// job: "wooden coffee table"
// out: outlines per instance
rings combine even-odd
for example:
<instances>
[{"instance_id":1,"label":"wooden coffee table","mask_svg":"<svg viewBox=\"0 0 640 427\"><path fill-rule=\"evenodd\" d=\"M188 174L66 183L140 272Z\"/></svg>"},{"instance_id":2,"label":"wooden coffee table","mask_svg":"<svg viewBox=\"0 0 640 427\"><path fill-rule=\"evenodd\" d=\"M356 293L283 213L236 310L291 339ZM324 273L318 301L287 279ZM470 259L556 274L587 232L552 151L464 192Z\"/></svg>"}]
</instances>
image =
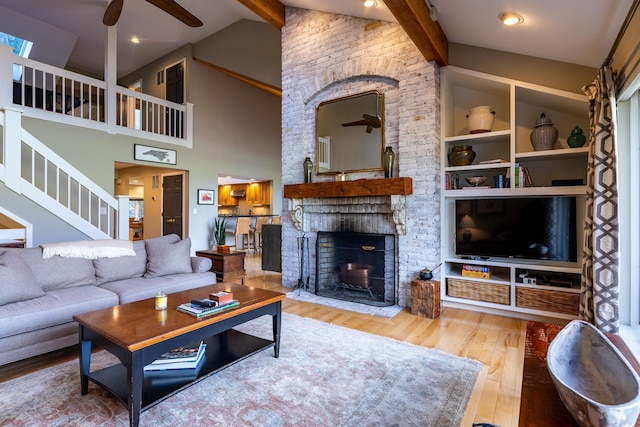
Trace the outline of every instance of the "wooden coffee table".
<instances>
[{"instance_id":1,"label":"wooden coffee table","mask_svg":"<svg viewBox=\"0 0 640 427\"><path fill-rule=\"evenodd\" d=\"M153 298L74 316L79 325L80 351L81 394L87 394L89 380L109 391L128 407L131 426L138 426L141 412L186 387L232 364L267 348L274 347L274 357L279 357L281 317L281 302L285 294L267 290L227 283L213 285L168 295L168 309L164 311L155 311ZM144 372L143 367L152 362L162 354L174 348L202 339L207 343L205 358L197 371L183 377L157 378L154 373ZM196 298L207 298L211 291L231 291L241 306L199 320L193 316L176 311L175 307ZM233 327L264 315L271 315L273 324L273 340L267 340L236 331ZM91 351L94 344L100 346L116 356L121 363L91 372Z\"/></svg>"}]
</instances>

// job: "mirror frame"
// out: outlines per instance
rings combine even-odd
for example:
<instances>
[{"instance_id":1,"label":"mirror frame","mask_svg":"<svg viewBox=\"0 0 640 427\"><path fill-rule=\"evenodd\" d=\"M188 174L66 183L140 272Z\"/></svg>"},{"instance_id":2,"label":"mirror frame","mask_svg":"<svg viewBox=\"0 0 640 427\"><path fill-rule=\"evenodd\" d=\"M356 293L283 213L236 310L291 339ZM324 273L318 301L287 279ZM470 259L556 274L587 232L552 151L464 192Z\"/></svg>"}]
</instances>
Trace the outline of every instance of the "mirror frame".
<instances>
[{"instance_id":1,"label":"mirror frame","mask_svg":"<svg viewBox=\"0 0 640 427\"><path fill-rule=\"evenodd\" d=\"M369 91L321 102L316 109L315 150L316 158L315 173L318 175L334 175L343 172L355 172L378 171L383 170L383 155L385 146L384 135L384 94L376 90ZM377 138L379 138L379 154L374 165L372 159L370 167L346 167L337 169L333 168L329 170L320 168L321 153L322 149L320 140L321 136L320 128L321 124L320 113L323 108L332 104L347 101L351 101L365 96L375 95L376 111L376 115L380 120L380 126L373 129L375 133L372 138L376 137L376 146L378 146ZM359 113L352 116L341 118L337 121L341 122L353 122L365 117ZM366 130L358 125L352 125L354 130L356 127L362 129L362 133L367 135ZM370 143L370 140L366 141L362 138L359 142L364 146ZM354 146L351 150L365 149ZM338 128L334 121L333 127ZM379 137L377 134L379 130Z\"/></svg>"}]
</instances>

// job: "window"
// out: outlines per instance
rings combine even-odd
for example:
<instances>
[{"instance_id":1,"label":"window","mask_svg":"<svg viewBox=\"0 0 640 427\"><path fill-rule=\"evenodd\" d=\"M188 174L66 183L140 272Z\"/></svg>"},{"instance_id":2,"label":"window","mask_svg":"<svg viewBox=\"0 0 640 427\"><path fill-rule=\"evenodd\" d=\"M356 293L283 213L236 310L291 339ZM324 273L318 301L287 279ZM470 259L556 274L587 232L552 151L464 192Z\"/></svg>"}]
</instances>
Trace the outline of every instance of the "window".
<instances>
[{"instance_id":1,"label":"window","mask_svg":"<svg viewBox=\"0 0 640 427\"><path fill-rule=\"evenodd\" d=\"M133 218L136 222L144 218L144 201L141 199L129 199L129 218Z\"/></svg>"},{"instance_id":2,"label":"window","mask_svg":"<svg viewBox=\"0 0 640 427\"><path fill-rule=\"evenodd\" d=\"M12 47L14 54L26 58L28 58L32 48L33 44L32 42L23 39L0 31L0 43ZM17 64L13 64L13 80L20 80L22 73L22 67Z\"/></svg>"}]
</instances>

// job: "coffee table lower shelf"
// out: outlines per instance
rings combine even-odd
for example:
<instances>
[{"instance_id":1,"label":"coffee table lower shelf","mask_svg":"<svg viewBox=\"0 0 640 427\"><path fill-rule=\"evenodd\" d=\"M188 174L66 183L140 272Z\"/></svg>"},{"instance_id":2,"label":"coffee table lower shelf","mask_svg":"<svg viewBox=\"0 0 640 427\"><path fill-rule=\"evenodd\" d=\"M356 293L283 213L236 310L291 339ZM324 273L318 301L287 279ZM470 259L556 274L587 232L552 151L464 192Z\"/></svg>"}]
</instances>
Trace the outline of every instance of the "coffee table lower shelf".
<instances>
[{"instance_id":1,"label":"coffee table lower shelf","mask_svg":"<svg viewBox=\"0 0 640 427\"><path fill-rule=\"evenodd\" d=\"M223 369L266 349L274 347L274 342L231 329L204 340L207 345L203 360L196 369L169 370L159 371L146 371L144 375L142 399L142 412L178 392ZM107 390L128 407L127 389L128 385L126 367L120 363L112 366L98 370L87 375L88 379Z\"/></svg>"}]
</instances>

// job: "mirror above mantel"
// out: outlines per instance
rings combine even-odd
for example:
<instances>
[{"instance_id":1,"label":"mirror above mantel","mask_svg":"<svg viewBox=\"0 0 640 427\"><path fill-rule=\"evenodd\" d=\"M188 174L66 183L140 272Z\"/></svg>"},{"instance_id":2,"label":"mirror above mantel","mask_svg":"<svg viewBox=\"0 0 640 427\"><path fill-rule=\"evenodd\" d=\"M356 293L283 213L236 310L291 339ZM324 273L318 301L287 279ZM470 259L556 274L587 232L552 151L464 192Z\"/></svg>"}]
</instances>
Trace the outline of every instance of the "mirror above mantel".
<instances>
[{"instance_id":1,"label":"mirror above mantel","mask_svg":"<svg viewBox=\"0 0 640 427\"><path fill-rule=\"evenodd\" d=\"M374 90L320 103L316 110L316 174L335 174L339 172L351 172L374 171L382 170L382 155L384 148L384 98L382 93Z\"/></svg>"}]
</instances>

